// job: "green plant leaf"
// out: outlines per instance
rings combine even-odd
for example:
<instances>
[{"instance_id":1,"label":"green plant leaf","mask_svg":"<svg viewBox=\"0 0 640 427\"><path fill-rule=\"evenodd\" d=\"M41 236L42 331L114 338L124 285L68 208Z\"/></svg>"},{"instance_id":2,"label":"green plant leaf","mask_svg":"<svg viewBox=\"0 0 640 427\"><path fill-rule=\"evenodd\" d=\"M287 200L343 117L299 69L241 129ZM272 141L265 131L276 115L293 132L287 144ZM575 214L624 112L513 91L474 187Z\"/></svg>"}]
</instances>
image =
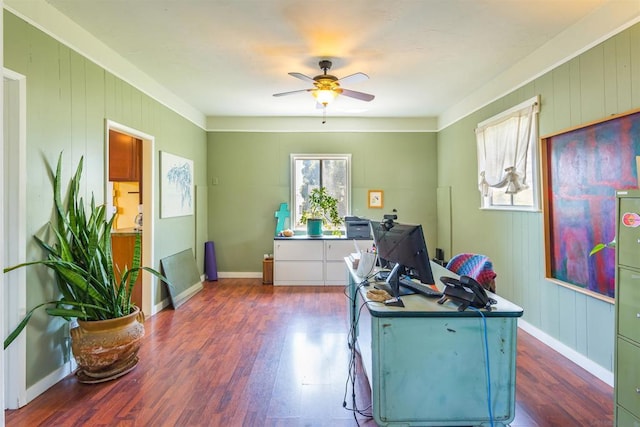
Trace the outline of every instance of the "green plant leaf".
<instances>
[{"instance_id":1,"label":"green plant leaf","mask_svg":"<svg viewBox=\"0 0 640 427\"><path fill-rule=\"evenodd\" d=\"M6 350L13 341L17 338L28 323L36 309L42 306L43 305L37 306L28 312L25 316L13 331L9 335L4 341L4 349Z\"/></svg>"},{"instance_id":2,"label":"green plant leaf","mask_svg":"<svg viewBox=\"0 0 640 427\"><path fill-rule=\"evenodd\" d=\"M608 246L600 242L600 244L595 245L592 249L589 254L589 256L591 256L596 253L606 248Z\"/></svg>"},{"instance_id":3,"label":"green plant leaf","mask_svg":"<svg viewBox=\"0 0 640 427\"><path fill-rule=\"evenodd\" d=\"M606 244L602 243L596 244L591 250L589 254L590 257L596 253L597 253L606 248L614 248L616 245L616 239L614 238L613 240Z\"/></svg>"},{"instance_id":4,"label":"green plant leaf","mask_svg":"<svg viewBox=\"0 0 640 427\"><path fill-rule=\"evenodd\" d=\"M35 311L40 308L44 306L57 303L57 301L48 301L35 306L25 314L25 316L8 336L4 341L4 349L6 350L9 345L17 338L24 329L28 323Z\"/></svg>"}]
</instances>

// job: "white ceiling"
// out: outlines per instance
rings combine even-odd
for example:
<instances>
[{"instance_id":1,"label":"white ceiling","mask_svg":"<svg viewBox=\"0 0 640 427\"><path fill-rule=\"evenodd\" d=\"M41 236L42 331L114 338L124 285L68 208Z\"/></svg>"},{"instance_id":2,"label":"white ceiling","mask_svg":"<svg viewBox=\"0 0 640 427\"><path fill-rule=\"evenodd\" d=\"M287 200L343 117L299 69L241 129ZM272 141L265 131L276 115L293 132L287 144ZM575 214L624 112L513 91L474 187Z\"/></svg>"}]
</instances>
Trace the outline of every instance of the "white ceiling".
<instances>
[{"instance_id":1,"label":"white ceiling","mask_svg":"<svg viewBox=\"0 0 640 427\"><path fill-rule=\"evenodd\" d=\"M369 80L344 87L373 94L377 97L369 103L340 96L326 113L339 117L437 117L501 75L512 66L543 47L554 46L552 41L608 4L626 4L638 8L638 0L370 0L363 1L224 0L46 0L50 4L204 116L320 116L311 95L307 92L284 97L272 97L274 93L309 88L309 84L286 74L293 71L312 76L319 74L318 61L325 58L333 61L332 74L341 77L357 72L369 74Z\"/></svg>"}]
</instances>

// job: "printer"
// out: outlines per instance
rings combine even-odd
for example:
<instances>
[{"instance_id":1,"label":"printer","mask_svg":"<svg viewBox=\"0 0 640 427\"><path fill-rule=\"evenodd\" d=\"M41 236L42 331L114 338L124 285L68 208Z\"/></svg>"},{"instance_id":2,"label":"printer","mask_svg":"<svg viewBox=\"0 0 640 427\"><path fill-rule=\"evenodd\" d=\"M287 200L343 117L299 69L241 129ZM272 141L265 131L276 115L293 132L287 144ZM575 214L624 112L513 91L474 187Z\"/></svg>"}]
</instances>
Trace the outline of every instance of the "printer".
<instances>
[{"instance_id":1,"label":"printer","mask_svg":"<svg viewBox=\"0 0 640 427\"><path fill-rule=\"evenodd\" d=\"M353 216L345 216L346 239L371 239L370 220Z\"/></svg>"}]
</instances>

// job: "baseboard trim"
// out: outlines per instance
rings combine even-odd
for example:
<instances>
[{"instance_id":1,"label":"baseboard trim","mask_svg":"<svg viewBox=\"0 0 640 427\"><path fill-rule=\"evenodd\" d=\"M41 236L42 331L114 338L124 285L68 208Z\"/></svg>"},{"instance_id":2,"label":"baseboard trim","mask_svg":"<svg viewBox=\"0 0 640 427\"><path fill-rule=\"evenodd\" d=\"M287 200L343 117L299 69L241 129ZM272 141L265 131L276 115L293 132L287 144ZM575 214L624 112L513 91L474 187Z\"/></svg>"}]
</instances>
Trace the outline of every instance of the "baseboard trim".
<instances>
[{"instance_id":1,"label":"baseboard trim","mask_svg":"<svg viewBox=\"0 0 640 427\"><path fill-rule=\"evenodd\" d=\"M169 300L170 299L166 298L159 303L153 306L153 313L150 315L152 316L163 310L165 308L169 306L170 304Z\"/></svg>"},{"instance_id":2,"label":"baseboard trim","mask_svg":"<svg viewBox=\"0 0 640 427\"><path fill-rule=\"evenodd\" d=\"M42 379L26 390L26 402L27 404L50 388L73 372L74 372L77 366L74 359L71 360Z\"/></svg>"},{"instance_id":3,"label":"baseboard trim","mask_svg":"<svg viewBox=\"0 0 640 427\"><path fill-rule=\"evenodd\" d=\"M262 272L219 272L218 275L219 278L262 278Z\"/></svg>"},{"instance_id":4,"label":"baseboard trim","mask_svg":"<svg viewBox=\"0 0 640 427\"><path fill-rule=\"evenodd\" d=\"M577 351L566 345L525 321L518 318L518 327L531 335L563 356L584 369L610 386L614 387L614 376L612 372L601 366Z\"/></svg>"}]
</instances>

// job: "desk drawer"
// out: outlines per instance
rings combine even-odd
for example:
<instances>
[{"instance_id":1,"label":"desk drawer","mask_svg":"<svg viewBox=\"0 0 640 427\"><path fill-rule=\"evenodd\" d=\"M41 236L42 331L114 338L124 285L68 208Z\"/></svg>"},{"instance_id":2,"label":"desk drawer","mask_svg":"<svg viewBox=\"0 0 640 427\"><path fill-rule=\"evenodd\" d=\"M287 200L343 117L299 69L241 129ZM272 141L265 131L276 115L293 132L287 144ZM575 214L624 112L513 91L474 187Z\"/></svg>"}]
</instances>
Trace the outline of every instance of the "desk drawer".
<instances>
[{"instance_id":1,"label":"desk drawer","mask_svg":"<svg viewBox=\"0 0 640 427\"><path fill-rule=\"evenodd\" d=\"M616 302L618 305L618 333L634 341L640 343L640 272L619 268L618 271L618 288Z\"/></svg>"},{"instance_id":2,"label":"desk drawer","mask_svg":"<svg viewBox=\"0 0 640 427\"><path fill-rule=\"evenodd\" d=\"M352 240L326 240L325 243L325 260L330 261L338 261L342 262L344 268L344 263L343 261L344 257L348 256L355 251L355 246Z\"/></svg>"},{"instance_id":3,"label":"desk drawer","mask_svg":"<svg viewBox=\"0 0 640 427\"><path fill-rule=\"evenodd\" d=\"M315 260L322 261L323 259L324 246L322 241L282 240L274 240L274 256L276 261L283 260Z\"/></svg>"},{"instance_id":4,"label":"desk drawer","mask_svg":"<svg viewBox=\"0 0 640 427\"><path fill-rule=\"evenodd\" d=\"M324 285L323 270L323 263L320 261L278 261L274 263L274 280L276 285Z\"/></svg>"}]
</instances>

